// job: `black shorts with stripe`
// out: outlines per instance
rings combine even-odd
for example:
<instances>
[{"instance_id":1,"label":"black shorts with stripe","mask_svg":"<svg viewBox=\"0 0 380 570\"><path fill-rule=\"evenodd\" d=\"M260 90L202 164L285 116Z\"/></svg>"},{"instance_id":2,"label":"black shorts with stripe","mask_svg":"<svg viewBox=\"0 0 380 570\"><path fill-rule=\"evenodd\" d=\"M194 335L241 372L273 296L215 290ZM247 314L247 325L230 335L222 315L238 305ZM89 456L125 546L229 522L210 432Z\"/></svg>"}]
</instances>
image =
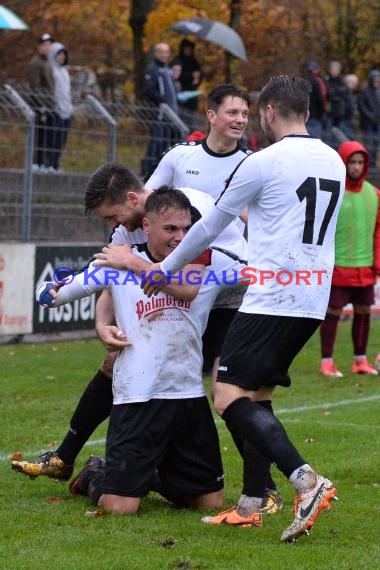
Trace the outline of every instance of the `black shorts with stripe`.
<instances>
[{"instance_id":1,"label":"black shorts with stripe","mask_svg":"<svg viewBox=\"0 0 380 570\"><path fill-rule=\"evenodd\" d=\"M218 382L222 382L237 385L247 390L257 390L262 386L273 386L280 385L289 388L291 381L288 370L293 360L317 329L322 321L315 319L285 316L278 316L237 312L237 313L228 330L225 341L222 347L220 364L218 372Z\"/></svg>"},{"instance_id":2,"label":"black shorts with stripe","mask_svg":"<svg viewBox=\"0 0 380 570\"><path fill-rule=\"evenodd\" d=\"M218 435L207 396L189 399L158 399L140 403L114 405L112 409L106 444L106 469L103 489L104 493L130 497L143 497L149 492L154 475L158 472L164 494L174 497L203 495L223 489L223 472Z\"/></svg>"}]
</instances>

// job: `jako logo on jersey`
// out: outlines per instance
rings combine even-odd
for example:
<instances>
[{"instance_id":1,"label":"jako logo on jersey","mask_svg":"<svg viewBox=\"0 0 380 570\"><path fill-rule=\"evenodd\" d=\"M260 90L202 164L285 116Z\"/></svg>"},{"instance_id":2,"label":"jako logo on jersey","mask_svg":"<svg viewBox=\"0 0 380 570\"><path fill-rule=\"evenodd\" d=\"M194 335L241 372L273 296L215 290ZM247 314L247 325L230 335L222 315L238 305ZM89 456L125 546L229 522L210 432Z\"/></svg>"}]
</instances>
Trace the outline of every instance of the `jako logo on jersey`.
<instances>
[{"instance_id":1,"label":"jako logo on jersey","mask_svg":"<svg viewBox=\"0 0 380 570\"><path fill-rule=\"evenodd\" d=\"M195 170L187 169L186 172L186 174L199 175L199 171Z\"/></svg>"},{"instance_id":2,"label":"jako logo on jersey","mask_svg":"<svg viewBox=\"0 0 380 570\"><path fill-rule=\"evenodd\" d=\"M219 366L218 369L218 371L222 371L225 372L229 369L228 368L227 366Z\"/></svg>"},{"instance_id":3,"label":"jako logo on jersey","mask_svg":"<svg viewBox=\"0 0 380 570\"><path fill-rule=\"evenodd\" d=\"M136 302L136 311L139 320L144 317L145 318L149 317L154 313L162 310L168 308L176 308L188 312L191 306L191 301L185 301L173 298L169 294L164 297L152 297L149 301L145 302L141 300Z\"/></svg>"}]
</instances>

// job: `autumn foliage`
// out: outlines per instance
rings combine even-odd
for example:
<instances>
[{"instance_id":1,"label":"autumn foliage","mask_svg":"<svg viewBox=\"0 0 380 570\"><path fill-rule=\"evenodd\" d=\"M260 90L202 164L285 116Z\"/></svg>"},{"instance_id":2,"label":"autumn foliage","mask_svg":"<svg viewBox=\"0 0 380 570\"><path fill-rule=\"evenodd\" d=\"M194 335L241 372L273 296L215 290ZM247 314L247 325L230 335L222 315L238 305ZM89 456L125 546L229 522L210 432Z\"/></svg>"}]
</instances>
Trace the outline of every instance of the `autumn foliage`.
<instances>
[{"instance_id":1,"label":"autumn foliage","mask_svg":"<svg viewBox=\"0 0 380 570\"><path fill-rule=\"evenodd\" d=\"M182 36L170 29L171 24L179 20L195 16L218 20L236 27L244 41L249 59L247 63L226 56L226 52L216 45L193 37L197 42L196 55L202 63L204 74L203 90L225 79L228 70L232 79L251 91L259 89L273 72L298 73L309 59L318 59L326 71L329 60L334 59L341 61L345 73L356 73L363 82L369 70L380 63L380 12L377 0L235 0L212 2L208 0L183 0L177 3L170 0L89 0L82 2L74 0L9 0L5 4L28 23L29 31L0 30L0 47L2 56L0 79L4 81L25 79L26 66L35 52L37 39L44 32L50 32L69 49L71 65L92 67L100 81L118 82L127 98L134 98L153 43L166 40L172 47L174 56Z\"/></svg>"}]
</instances>

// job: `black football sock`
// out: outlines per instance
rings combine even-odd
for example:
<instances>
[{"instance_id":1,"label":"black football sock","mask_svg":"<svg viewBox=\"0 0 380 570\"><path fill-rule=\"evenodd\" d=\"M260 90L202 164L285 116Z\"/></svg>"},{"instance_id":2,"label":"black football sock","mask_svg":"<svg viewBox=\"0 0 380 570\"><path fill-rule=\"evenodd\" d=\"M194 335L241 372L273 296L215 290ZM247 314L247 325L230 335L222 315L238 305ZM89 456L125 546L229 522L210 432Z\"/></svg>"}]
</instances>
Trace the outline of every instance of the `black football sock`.
<instances>
[{"instance_id":1,"label":"black football sock","mask_svg":"<svg viewBox=\"0 0 380 570\"><path fill-rule=\"evenodd\" d=\"M354 356L362 356L366 355L370 325L370 314L359 314L355 313L353 318L352 329L352 338L354 349Z\"/></svg>"},{"instance_id":2,"label":"black football sock","mask_svg":"<svg viewBox=\"0 0 380 570\"><path fill-rule=\"evenodd\" d=\"M322 323L320 327L321 351L322 358L332 358L333 352L340 316L328 313L327 312L325 319Z\"/></svg>"},{"instance_id":3,"label":"black football sock","mask_svg":"<svg viewBox=\"0 0 380 570\"><path fill-rule=\"evenodd\" d=\"M236 431L230 431L231 435L236 446L244 462L243 473L243 488L242 493L248 496L254 496L258 497L263 495L267 489L276 490L276 485L270 473L270 461L260 453ZM264 401L256 402L273 413L272 403L269 399Z\"/></svg>"},{"instance_id":4,"label":"black football sock","mask_svg":"<svg viewBox=\"0 0 380 570\"><path fill-rule=\"evenodd\" d=\"M267 477L266 488L269 490L277 490L277 488L276 484L273 479L270 470L271 464L269 463L267 471ZM262 401L258 401L257 403L262 406L266 408L268 410L273 414L272 400L264 400Z\"/></svg>"},{"instance_id":5,"label":"black football sock","mask_svg":"<svg viewBox=\"0 0 380 570\"><path fill-rule=\"evenodd\" d=\"M56 452L62 461L69 465L73 464L77 456L91 435L100 424L109 417L111 411L113 399L112 388L112 379L101 371L99 370L87 386L80 399L72 417L70 423L70 429L61 443Z\"/></svg>"},{"instance_id":6,"label":"black football sock","mask_svg":"<svg viewBox=\"0 0 380 570\"><path fill-rule=\"evenodd\" d=\"M246 397L242 397L234 401L227 407L222 416L228 428L241 433L251 444L255 448L266 457L268 461L275 464L284 474L288 478L295 469L306 463L290 441L283 426L279 421L269 410Z\"/></svg>"},{"instance_id":7,"label":"black football sock","mask_svg":"<svg viewBox=\"0 0 380 570\"><path fill-rule=\"evenodd\" d=\"M270 473L271 463L267 458L248 442L246 440L244 450L243 486L243 494L252 497L263 497L267 489L276 490L276 485ZM257 403L273 413L272 404L270 400L263 401L257 401Z\"/></svg>"}]
</instances>

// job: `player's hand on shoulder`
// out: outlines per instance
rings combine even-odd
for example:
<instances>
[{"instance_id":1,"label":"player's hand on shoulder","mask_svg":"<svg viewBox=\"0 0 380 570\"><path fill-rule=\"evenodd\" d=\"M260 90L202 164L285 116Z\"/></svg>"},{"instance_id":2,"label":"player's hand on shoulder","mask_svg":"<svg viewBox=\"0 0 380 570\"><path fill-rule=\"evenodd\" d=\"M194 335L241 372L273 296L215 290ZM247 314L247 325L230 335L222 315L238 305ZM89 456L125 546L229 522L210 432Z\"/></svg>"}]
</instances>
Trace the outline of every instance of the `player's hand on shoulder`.
<instances>
[{"instance_id":1,"label":"player's hand on shoulder","mask_svg":"<svg viewBox=\"0 0 380 570\"><path fill-rule=\"evenodd\" d=\"M156 295L168 284L168 281L161 269L160 263L153 263L150 267L146 273L142 281L140 286L143 290L145 294L149 297Z\"/></svg>"},{"instance_id":2,"label":"player's hand on shoulder","mask_svg":"<svg viewBox=\"0 0 380 570\"><path fill-rule=\"evenodd\" d=\"M111 267L122 270L124 269L128 269L131 258L133 255L130 244L110 244L107 246L103 247L102 251L98 253L94 254L94 258L93 265L96 267L100 267L104 266Z\"/></svg>"}]
</instances>

